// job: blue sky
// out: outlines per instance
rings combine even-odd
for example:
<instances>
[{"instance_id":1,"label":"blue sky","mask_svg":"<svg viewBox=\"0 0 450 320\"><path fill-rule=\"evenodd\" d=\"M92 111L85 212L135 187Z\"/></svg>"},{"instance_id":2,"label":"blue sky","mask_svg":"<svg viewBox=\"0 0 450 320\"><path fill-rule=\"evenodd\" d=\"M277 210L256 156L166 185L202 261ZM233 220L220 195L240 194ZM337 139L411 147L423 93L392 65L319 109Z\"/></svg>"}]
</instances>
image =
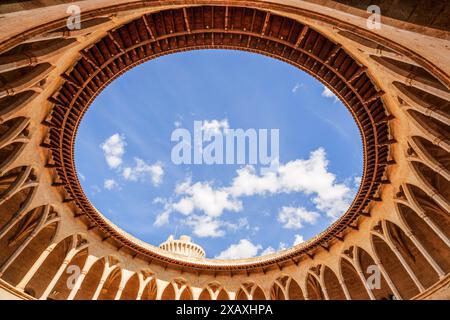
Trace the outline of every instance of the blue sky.
<instances>
[{"instance_id":1,"label":"blue sky","mask_svg":"<svg viewBox=\"0 0 450 320\"><path fill-rule=\"evenodd\" d=\"M322 231L346 210L357 190L362 172L362 146L358 129L349 112L336 97L319 82L305 73L285 63L266 57L250 53L222 50L203 50L165 56L138 66L117 79L102 92L87 112L80 126L76 142L75 162L81 183L92 204L109 219L129 233L154 245L159 245L171 234L187 234L205 249L207 257L228 259L250 257L273 252L299 243ZM194 121L201 121L205 126L221 132L226 128L259 129L279 129L279 167L271 171L260 171L262 165L214 164L173 164L170 153L177 142L171 141L171 133L179 127L193 132Z\"/></svg>"}]
</instances>

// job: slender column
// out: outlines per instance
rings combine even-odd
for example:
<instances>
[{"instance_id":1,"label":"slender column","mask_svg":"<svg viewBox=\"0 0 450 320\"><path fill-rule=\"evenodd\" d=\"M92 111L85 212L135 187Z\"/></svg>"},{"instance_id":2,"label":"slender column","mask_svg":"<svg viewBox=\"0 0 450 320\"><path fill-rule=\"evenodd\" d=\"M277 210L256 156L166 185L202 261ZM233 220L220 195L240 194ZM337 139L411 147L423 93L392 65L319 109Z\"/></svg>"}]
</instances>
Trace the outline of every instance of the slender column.
<instances>
[{"instance_id":1,"label":"slender column","mask_svg":"<svg viewBox=\"0 0 450 320\"><path fill-rule=\"evenodd\" d=\"M121 284L118 289L116 294L114 298L114 300L120 300L120 298L122 294L124 287L125 286Z\"/></svg>"},{"instance_id":2,"label":"slender column","mask_svg":"<svg viewBox=\"0 0 450 320\"><path fill-rule=\"evenodd\" d=\"M402 265L405 269L413 281L416 285L420 292L422 292L425 290L423 286L418 279L414 273L401 254L395 245L389 245L399 260Z\"/></svg>"},{"instance_id":3,"label":"slender column","mask_svg":"<svg viewBox=\"0 0 450 320\"><path fill-rule=\"evenodd\" d=\"M136 298L136 300L141 300L142 295L145 288L149 282L153 278L148 278L146 282L145 280L144 282L142 273L138 273L139 285L139 289Z\"/></svg>"},{"instance_id":4,"label":"slender column","mask_svg":"<svg viewBox=\"0 0 450 320\"><path fill-rule=\"evenodd\" d=\"M54 249L57 245L56 243L52 243L46 250L43 251L39 257L35 262L32 267L28 270L25 276L24 276L16 287L20 290L24 290L26 286L31 279L44 262L49 255Z\"/></svg>"},{"instance_id":5,"label":"slender column","mask_svg":"<svg viewBox=\"0 0 450 320\"><path fill-rule=\"evenodd\" d=\"M0 278L3 274L8 268L12 263L22 252L36 236L40 230L40 228L36 231L37 227L28 238L17 248L14 252L3 264L0 269Z\"/></svg>"},{"instance_id":6,"label":"slender column","mask_svg":"<svg viewBox=\"0 0 450 320\"><path fill-rule=\"evenodd\" d=\"M90 270L93 265L97 260L97 258L93 256L89 255L91 256L88 256L80 275L76 281L74 286L68 296L67 300L73 300L78 292L87 274Z\"/></svg>"},{"instance_id":7,"label":"slender column","mask_svg":"<svg viewBox=\"0 0 450 320\"><path fill-rule=\"evenodd\" d=\"M114 300L120 300L122 293L127 283L131 278L133 276L133 272L129 272L128 270L123 270L122 273L121 280L119 284L119 287L114 298Z\"/></svg>"},{"instance_id":8,"label":"slender column","mask_svg":"<svg viewBox=\"0 0 450 320\"><path fill-rule=\"evenodd\" d=\"M42 215L37 225L34 229L31 234L14 252L3 264L0 268L0 278L6 270L11 264L29 244L36 236L39 232L52 223L56 222L57 220L56 218L52 219L49 221L45 222L47 219L50 210L50 206L46 206Z\"/></svg>"},{"instance_id":9,"label":"slender column","mask_svg":"<svg viewBox=\"0 0 450 320\"><path fill-rule=\"evenodd\" d=\"M0 199L0 205L2 204L9 199L18 192L23 185L26 180L29 176L32 170L32 169L28 167L24 172L22 172L19 178L13 185L10 185L9 189L5 194L4 193ZM2 235L4 232L4 230L2 230Z\"/></svg>"},{"instance_id":10,"label":"slender column","mask_svg":"<svg viewBox=\"0 0 450 320\"><path fill-rule=\"evenodd\" d=\"M99 283L92 298L92 300L97 300L101 292L101 290L110 273L112 270L113 269L108 267L110 266L107 264L106 264L104 269Z\"/></svg>"},{"instance_id":11,"label":"slender column","mask_svg":"<svg viewBox=\"0 0 450 320\"><path fill-rule=\"evenodd\" d=\"M186 287L185 285L181 286L182 287L178 289L178 287L179 286L175 285L175 300L180 300L181 294Z\"/></svg>"},{"instance_id":12,"label":"slender column","mask_svg":"<svg viewBox=\"0 0 450 320\"><path fill-rule=\"evenodd\" d=\"M157 287L162 289L158 290L157 289L157 293L156 300L161 300L162 295L165 289L169 283L164 281L160 280L158 278L156 279Z\"/></svg>"},{"instance_id":13,"label":"slender column","mask_svg":"<svg viewBox=\"0 0 450 320\"><path fill-rule=\"evenodd\" d=\"M386 281L392 292L393 292L397 299L401 300L402 298L395 285L392 281L390 277L379 259L378 258L374 258L375 264L376 264Z\"/></svg>"},{"instance_id":14,"label":"slender column","mask_svg":"<svg viewBox=\"0 0 450 320\"><path fill-rule=\"evenodd\" d=\"M445 273L433 258L418 240L413 233L409 231L408 230L407 235L419 250L425 258L430 264L437 273L439 277L439 278L443 278L445 275Z\"/></svg>"},{"instance_id":15,"label":"slender column","mask_svg":"<svg viewBox=\"0 0 450 320\"><path fill-rule=\"evenodd\" d=\"M429 192L429 194L428 195L437 203L444 208L448 212L450 212L450 204L447 199L442 196L436 189L429 187L431 188L427 188Z\"/></svg>"},{"instance_id":16,"label":"slender column","mask_svg":"<svg viewBox=\"0 0 450 320\"><path fill-rule=\"evenodd\" d=\"M330 300L329 297L327 290L327 289L323 280L324 279L320 279L319 281L325 300ZM323 269L322 272L324 272Z\"/></svg>"},{"instance_id":17,"label":"slender column","mask_svg":"<svg viewBox=\"0 0 450 320\"><path fill-rule=\"evenodd\" d=\"M364 275L360 265L358 264L360 263L354 263L356 270L367 292L371 300L375 300L375 297L372 291L369 287L367 283L367 281Z\"/></svg>"},{"instance_id":18,"label":"slender column","mask_svg":"<svg viewBox=\"0 0 450 320\"><path fill-rule=\"evenodd\" d=\"M193 295L193 300L199 300L200 295L202 291L202 289L200 288L193 287L192 289L191 287L192 297ZM211 298L212 301L213 299L213 298L209 291L208 293L210 294Z\"/></svg>"},{"instance_id":19,"label":"slender column","mask_svg":"<svg viewBox=\"0 0 450 320\"><path fill-rule=\"evenodd\" d=\"M54 287L60 278L67 266L78 251L74 248L68 252L63 262L54 276L51 281L42 295L39 299L40 300L46 300L48 296L52 291Z\"/></svg>"},{"instance_id":20,"label":"slender column","mask_svg":"<svg viewBox=\"0 0 450 320\"><path fill-rule=\"evenodd\" d=\"M343 280L339 279L339 284L340 284L345 296L347 300L352 300L347 287L346 286L345 282Z\"/></svg>"},{"instance_id":21,"label":"slender column","mask_svg":"<svg viewBox=\"0 0 450 320\"><path fill-rule=\"evenodd\" d=\"M438 236L449 248L450 246L450 240L441 230L428 216L423 213L422 214L418 214Z\"/></svg>"},{"instance_id":22,"label":"slender column","mask_svg":"<svg viewBox=\"0 0 450 320\"><path fill-rule=\"evenodd\" d=\"M408 205L412 210L416 212L419 217L425 221L428 225L441 239L449 248L450 246L450 241L448 237L442 231L429 217L426 213L421 207L417 201L413 196L410 191L408 187L404 186L404 190L408 200Z\"/></svg>"}]
</instances>

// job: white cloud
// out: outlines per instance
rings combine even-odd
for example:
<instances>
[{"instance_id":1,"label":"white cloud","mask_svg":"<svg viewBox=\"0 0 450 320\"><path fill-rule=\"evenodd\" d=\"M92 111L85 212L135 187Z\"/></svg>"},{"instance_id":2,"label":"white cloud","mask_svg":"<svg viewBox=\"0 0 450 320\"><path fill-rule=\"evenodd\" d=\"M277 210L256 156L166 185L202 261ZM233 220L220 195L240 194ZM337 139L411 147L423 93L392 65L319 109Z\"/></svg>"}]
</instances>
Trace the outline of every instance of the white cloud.
<instances>
[{"instance_id":1,"label":"white cloud","mask_svg":"<svg viewBox=\"0 0 450 320\"><path fill-rule=\"evenodd\" d=\"M309 159L299 159L275 166L273 170L268 170L258 174L252 165L238 169L236 175L229 186L223 187L214 187L213 182L200 182L192 183L190 177L175 187L176 201L168 201L165 205L165 210L169 211L162 217L167 217L172 212L178 212L187 216L198 212L215 219L213 223L227 227L226 223L219 223L217 219L226 211L239 212L243 210L242 197L247 196L300 192L306 195L315 206L318 212L322 212L334 219L346 211L355 192L344 183L337 183L335 175L328 171L328 162L325 151L322 147L310 153ZM285 228L300 229L303 223L314 223L320 214L315 211L309 211L303 208L283 207L278 216L279 221L283 223ZM234 230L233 225L228 223L228 230ZM217 230L211 234L217 235Z\"/></svg>"},{"instance_id":2,"label":"white cloud","mask_svg":"<svg viewBox=\"0 0 450 320\"><path fill-rule=\"evenodd\" d=\"M334 98L334 102L337 102L338 100L337 96L327 87L325 86L323 86L323 90L321 94L323 97L330 98Z\"/></svg>"},{"instance_id":3,"label":"white cloud","mask_svg":"<svg viewBox=\"0 0 450 320\"><path fill-rule=\"evenodd\" d=\"M233 180L232 185L226 190L235 197L281 193L301 192L312 197L312 201L316 206L318 210L325 212L329 216L334 218L345 212L350 204L353 193L351 189L344 184L336 182L336 176L332 173L328 171L328 161L326 158L326 153L323 148L319 148L311 153L309 159L298 159L279 166L273 171L264 172L261 176L257 174L252 166L247 166L237 171L237 175Z\"/></svg>"},{"instance_id":4,"label":"white cloud","mask_svg":"<svg viewBox=\"0 0 450 320\"><path fill-rule=\"evenodd\" d=\"M295 238L293 244L293 246L295 246L299 244L304 242L304 239L302 235L296 234L295 233Z\"/></svg>"},{"instance_id":5,"label":"white cloud","mask_svg":"<svg viewBox=\"0 0 450 320\"><path fill-rule=\"evenodd\" d=\"M117 188L119 187L118 183L113 179L106 179L104 182L104 188L108 190L113 190L111 189Z\"/></svg>"},{"instance_id":6,"label":"white cloud","mask_svg":"<svg viewBox=\"0 0 450 320\"><path fill-rule=\"evenodd\" d=\"M214 189L209 182L199 182L192 184L189 179L176 186L176 193L180 195L184 195L184 197L176 203L173 204L173 209L184 214L189 214L196 210L202 211L207 215L213 217L218 217L226 210L238 212L238 211L242 210L242 205L241 201L234 199L226 190L220 189Z\"/></svg>"},{"instance_id":7,"label":"white cloud","mask_svg":"<svg viewBox=\"0 0 450 320\"><path fill-rule=\"evenodd\" d=\"M173 209L185 215L187 215L191 213L194 209L194 204L191 198L183 198L178 202L173 204Z\"/></svg>"},{"instance_id":8,"label":"white cloud","mask_svg":"<svg viewBox=\"0 0 450 320\"><path fill-rule=\"evenodd\" d=\"M157 216L154 222L154 226L160 227L166 224L168 224L171 211L166 209L161 213L158 215Z\"/></svg>"},{"instance_id":9,"label":"white cloud","mask_svg":"<svg viewBox=\"0 0 450 320\"><path fill-rule=\"evenodd\" d=\"M187 225L193 228L193 233L199 237L211 237L215 238L217 237L221 237L225 235L224 231L220 229L222 225L221 221L205 215L201 216L193 215L188 218L185 222Z\"/></svg>"},{"instance_id":10,"label":"white cloud","mask_svg":"<svg viewBox=\"0 0 450 320\"><path fill-rule=\"evenodd\" d=\"M293 94L297 93L298 90L304 86L304 84L302 83L296 83L294 87L292 89L292 93L295 93Z\"/></svg>"},{"instance_id":11,"label":"white cloud","mask_svg":"<svg viewBox=\"0 0 450 320\"><path fill-rule=\"evenodd\" d=\"M86 178L82 173L78 173L79 176L82 181L85 181L86 179Z\"/></svg>"},{"instance_id":12,"label":"white cloud","mask_svg":"<svg viewBox=\"0 0 450 320\"><path fill-rule=\"evenodd\" d=\"M175 127L177 128L181 127L181 122L179 121L175 121L174 124Z\"/></svg>"},{"instance_id":13,"label":"white cloud","mask_svg":"<svg viewBox=\"0 0 450 320\"><path fill-rule=\"evenodd\" d=\"M310 224L314 224L320 215L316 212L309 211L302 207L293 207L283 206L281 210L279 211L278 216L278 221L283 224L283 227L289 229L299 229L303 227L303 221Z\"/></svg>"},{"instance_id":14,"label":"white cloud","mask_svg":"<svg viewBox=\"0 0 450 320\"><path fill-rule=\"evenodd\" d=\"M262 245L255 245L247 239L240 239L239 243L230 245L228 248L221 252L214 258L219 259L241 259L255 257L258 253L258 251L262 249Z\"/></svg>"},{"instance_id":15,"label":"white cloud","mask_svg":"<svg viewBox=\"0 0 450 320\"><path fill-rule=\"evenodd\" d=\"M201 129L206 132L204 133L207 134L215 134L220 133L223 131L221 130L229 129L229 124L227 119L219 120L215 120L215 119L210 121L206 120L203 121Z\"/></svg>"},{"instance_id":16,"label":"white cloud","mask_svg":"<svg viewBox=\"0 0 450 320\"><path fill-rule=\"evenodd\" d=\"M162 180L164 174L164 170L161 163L158 162L154 164L148 164L143 160L139 158L135 158L135 167L128 167L124 168L122 174L125 179L131 181L145 181L148 176L151 180L152 184L156 186L160 184Z\"/></svg>"},{"instance_id":17,"label":"white cloud","mask_svg":"<svg viewBox=\"0 0 450 320\"><path fill-rule=\"evenodd\" d=\"M104 153L105 158L107 163L110 168L115 169L119 167L122 163L123 159L122 158L125 151L125 147L126 145L124 137L120 134L116 133L104 141L100 146Z\"/></svg>"}]
</instances>

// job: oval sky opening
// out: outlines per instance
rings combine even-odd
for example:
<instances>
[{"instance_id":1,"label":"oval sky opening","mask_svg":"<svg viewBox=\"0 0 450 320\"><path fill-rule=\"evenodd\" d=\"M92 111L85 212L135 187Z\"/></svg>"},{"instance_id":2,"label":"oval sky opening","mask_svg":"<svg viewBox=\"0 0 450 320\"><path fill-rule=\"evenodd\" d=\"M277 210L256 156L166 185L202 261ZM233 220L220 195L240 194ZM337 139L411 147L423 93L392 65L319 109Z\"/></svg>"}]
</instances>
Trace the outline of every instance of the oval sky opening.
<instances>
[{"instance_id":1,"label":"oval sky opening","mask_svg":"<svg viewBox=\"0 0 450 320\"><path fill-rule=\"evenodd\" d=\"M80 182L88 198L99 211L119 227L144 241L157 246L171 235L187 234L204 249L208 258L237 259L269 254L297 245L321 232L346 211L358 190L363 168L362 144L359 130L349 111L333 93L308 74L286 63L257 54L226 50L203 50L173 54L149 61L127 72L108 86L94 101L85 115L78 130L75 148L75 161ZM225 130L255 130L258 155L263 144L261 130L278 130L278 158L270 164L249 161L250 151L246 149L243 163L236 160L221 164L194 163L194 152L198 142L194 138L196 125L200 127L200 133L223 137L223 163L227 156ZM176 131L185 130L191 134L190 143L191 159L182 163L173 157L173 149L183 141L173 138ZM201 148L204 153L208 142L204 140ZM272 142L266 148L273 151Z\"/></svg>"}]
</instances>

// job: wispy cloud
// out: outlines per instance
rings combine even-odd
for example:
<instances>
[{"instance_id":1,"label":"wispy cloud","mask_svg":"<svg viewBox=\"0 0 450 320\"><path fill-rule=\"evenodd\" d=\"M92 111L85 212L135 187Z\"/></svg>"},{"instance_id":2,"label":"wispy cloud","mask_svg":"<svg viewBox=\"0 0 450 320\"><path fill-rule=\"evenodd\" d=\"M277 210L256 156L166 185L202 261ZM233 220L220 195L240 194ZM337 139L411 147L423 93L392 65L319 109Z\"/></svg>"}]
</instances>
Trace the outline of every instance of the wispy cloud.
<instances>
[{"instance_id":1,"label":"wispy cloud","mask_svg":"<svg viewBox=\"0 0 450 320\"><path fill-rule=\"evenodd\" d=\"M164 174L164 170L162 164L159 162L153 164L149 164L143 160L139 158L135 158L135 165L131 167L125 167L122 172L122 176L123 176L125 180L137 182L135 181L144 181L149 178L154 186L158 186L161 182Z\"/></svg>"},{"instance_id":2,"label":"wispy cloud","mask_svg":"<svg viewBox=\"0 0 450 320\"><path fill-rule=\"evenodd\" d=\"M292 93L296 94L303 86L304 88L304 84L302 83L296 83L294 87L293 87L291 91L292 91Z\"/></svg>"},{"instance_id":3,"label":"wispy cloud","mask_svg":"<svg viewBox=\"0 0 450 320\"><path fill-rule=\"evenodd\" d=\"M104 182L104 188L108 190L117 189L119 188L119 184L113 179L106 179Z\"/></svg>"},{"instance_id":4,"label":"wispy cloud","mask_svg":"<svg viewBox=\"0 0 450 320\"><path fill-rule=\"evenodd\" d=\"M104 153L105 159L109 167L113 169L118 168L122 164L123 160L122 158L125 152L125 147L126 145L124 136L117 133L111 136L100 146Z\"/></svg>"}]
</instances>

